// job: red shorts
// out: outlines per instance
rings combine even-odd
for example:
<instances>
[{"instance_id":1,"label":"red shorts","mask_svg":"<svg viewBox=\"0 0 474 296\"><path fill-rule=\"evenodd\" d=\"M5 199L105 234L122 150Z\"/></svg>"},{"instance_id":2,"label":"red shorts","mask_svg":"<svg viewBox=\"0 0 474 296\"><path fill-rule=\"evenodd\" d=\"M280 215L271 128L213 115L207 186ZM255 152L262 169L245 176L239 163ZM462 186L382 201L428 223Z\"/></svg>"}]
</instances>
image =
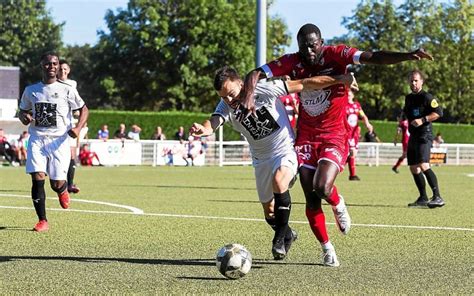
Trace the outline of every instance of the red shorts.
<instances>
[{"instance_id":1,"label":"red shorts","mask_svg":"<svg viewBox=\"0 0 474 296\"><path fill-rule=\"evenodd\" d=\"M408 141L404 141L403 140L402 145L403 152L407 152L408 145Z\"/></svg>"},{"instance_id":2,"label":"red shorts","mask_svg":"<svg viewBox=\"0 0 474 296\"><path fill-rule=\"evenodd\" d=\"M295 145L295 149L298 155L300 165L312 169L316 169L320 160L326 160L335 164L341 173L343 171L349 152L349 147L347 139L345 136L336 136L326 137L301 133L299 133Z\"/></svg>"},{"instance_id":3,"label":"red shorts","mask_svg":"<svg viewBox=\"0 0 474 296\"><path fill-rule=\"evenodd\" d=\"M349 138L348 140L348 144L350 149L357 149L359 148L358 144L359 142L359 137L354 137L356 138Z\"/></svg>"}]
</instances>

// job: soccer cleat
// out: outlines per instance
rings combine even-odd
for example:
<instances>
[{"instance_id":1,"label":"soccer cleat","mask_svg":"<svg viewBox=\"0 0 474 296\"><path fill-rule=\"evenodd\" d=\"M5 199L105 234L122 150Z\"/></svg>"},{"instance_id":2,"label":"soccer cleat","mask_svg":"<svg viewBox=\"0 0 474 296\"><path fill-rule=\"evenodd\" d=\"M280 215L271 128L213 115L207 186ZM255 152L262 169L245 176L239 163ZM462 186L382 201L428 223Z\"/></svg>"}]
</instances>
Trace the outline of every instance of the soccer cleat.
<instances>
[{"instance_id":1,"label":"soccer cleat","mask_svg":"<svg viewBox=\"0 0 474 296\"><path fill-rule=\"evenodd\" d=\"M69 207L70 199L69 194L70 193L66 190L61 193L58 194L60 204L63 209L68 209Z\"/></svg>"},{"instance_id":2,"label":"soccer cleat","mask_svg":"<svg viewBox=\"0 0 474 296\"><path fill-rule=\"evenodd\" d=\"M411 203L408 204L408 207L426 207L428 204L428 198L426 196L422 197L420 196L415 202Z\"/></svg>"},{"instance_id":3,"label":"soccer cleat","mask_svg":"<svg viewBox=\"0 0 474 296\"><path fill-rule=\"evenodd\" d=\"M34 226L33 230L37 232L43 232L49 230L48 222L45 220L41 220Z\"/></svg>"},{"instance_id":4,"label":"soccer cleat","mask_svg":"<svg viewBox=\"0 0 474 296\"><path fill-rule=\"evenodd\" d=\"M284 242L285 252L288 253L290 249L293 242L297 240L298 236L298 234L294 229L290 229L289 234L288 236L288 233L284 240Z\"/></svg>"},{"instance_id":5,"label":"soccer cleat","mask_svg":"<svg viewBox=\"0 0 474 296\"><path fill-rule=\"evenodd\" d=\"M332 247L331 249L323 250L323 263L325 266L334 267L338 267L340 264L337 257L335 250Z\"/></svg>"},{"instance_id":6,"label":"soccer cleat","mask_svg":"<svg viewBox=\"0 0 474 296\"><path fill-rule=\"evenodd\" d=\"M340 201L338 205L332 207L333 212L335 217L336 223L339 229L343 234L347 235L349 232L351 225L351 219L344 201L344 198L340 195L339 194Z\"/></svg>"},{"instance_id":7,"label":"soccer cleat","mask_svg":"<svg viewBox=\"0 0 474 296\"><path fill-rule=\"evenodd\" d=\"M80 188L78 187L74 184L69 186L68 187L68 191L69 193L73 193L76 194L80 192Z\"/></svg>"},{"instance_id":8,"label":"soccer cleat","mask_svg":"<svg viewBox=\"0 0 474 296\"><path fill-rule=\"evenodd\" d=\"M397 174L399 173L398 169L396 167L392 167L392 171Z\"/></svg>"},{"instance_id":9,"label":"soccer cleat","mask_svg":"<svg viewBox=\"0 0 474 296\"><path fill-rule=\"evenodd\" d=\"M272 253L275 260L283 260L286 256L285 243L283 239L281 239L273 242L272 249Z\"/></svg>"},{"instance_id":10,"label":"soccer cleat","mask_svg":"<svg viewBox=\"0 0 474 296\"><path fill-rule=\"evenodd\" d=\"M349 176L349 180L352 181L360 181L360 178L356 175L352 176Z\"/></svg>"},{"instance_id":11,"label":"soccer cleat","mask_svg":"<svg viewBox=\"0 0 474 296\"><path fill-rule=\"evenodd\" d=\"M439 196L433 196L433 197L427 204L428 207L431 208L441 207L445 205L445 203L443 199Z\"/></svg>"}]
</instances>

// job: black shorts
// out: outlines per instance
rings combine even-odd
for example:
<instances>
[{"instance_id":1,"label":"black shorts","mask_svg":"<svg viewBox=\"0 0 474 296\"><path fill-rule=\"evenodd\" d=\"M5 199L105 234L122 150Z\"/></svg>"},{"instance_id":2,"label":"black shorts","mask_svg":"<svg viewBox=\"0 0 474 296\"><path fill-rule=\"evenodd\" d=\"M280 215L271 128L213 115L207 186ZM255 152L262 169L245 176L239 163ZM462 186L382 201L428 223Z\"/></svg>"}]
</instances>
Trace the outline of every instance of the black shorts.
<instances>
[{"instance_id":1,"label":"black shorts","mask_svg":"<svg viewBox=\"0 0 474 296\"><path fill-rule=\"evenodd\" d=\"M424 139L412 139L411 136L408 143L407 152L407 159L408 165L415 165L423 163L429 163L430 159L430 152L432 145L432 140Z\"/></svg>"}]
</instances>

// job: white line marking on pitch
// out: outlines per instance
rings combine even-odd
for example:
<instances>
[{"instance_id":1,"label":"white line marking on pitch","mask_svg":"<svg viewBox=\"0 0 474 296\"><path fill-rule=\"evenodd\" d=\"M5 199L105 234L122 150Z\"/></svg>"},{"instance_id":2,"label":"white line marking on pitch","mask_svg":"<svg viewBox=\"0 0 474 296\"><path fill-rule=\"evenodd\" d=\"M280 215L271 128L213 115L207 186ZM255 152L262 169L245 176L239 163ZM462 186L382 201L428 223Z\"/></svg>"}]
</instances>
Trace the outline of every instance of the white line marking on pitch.
<instances>
[{"instance_id":1,"label":"white line marking on pitch","mask_svg":"<svg viewBox=\"0 0 474 296\"><path fill-rule=\"evenodd\" d=\"M143 210L130 206L117 204L113 203L99 201L87 200L72 198L71 200L74 202L79 202L95 204L106 205L108 206L122 208L126 209L130 211L134 214L143 214L144 212ZM6 194L0 194L0 196L13 197L20 197L31 198L31 196L24 195ZM52 199L56 200L58 198L48 197L46 198L48 199ZM116 212L119 213L123 213L121 212Z\"/></svg>"},{"instance_id":2,"label":"white line marking on pitch","mask_svg":"<svg viewBox=\"0 0 474 296\"><path fill-rule=\"evenodd\" d=\"M474 232L474 229L469 228L449 227L424 226L404 225L395 225L373 224L352 224L353 226L373 228L400 228L422 230L442 230L461 231ZM183 218L206 219L221 220L242 221L261 222L265 222L265 219L249 218L228 217L212 216L188 215L174 214L148 213L144 213L140 216L155 216L162 217ZM57 208L46 209L49 211L55 211L78 212L86 213L107 214L116 214L135 215L135 213L129 212L108 211L86 210L71 209L65 210ZM24 207L4 206L0 206L0 208L9 209L29 210L33 210L35 208ZM307 221L290 221L290 223L299 224L307 224ZM335 223L326 223L329 224L335 225Z\"/></svg>"}]
</instances>

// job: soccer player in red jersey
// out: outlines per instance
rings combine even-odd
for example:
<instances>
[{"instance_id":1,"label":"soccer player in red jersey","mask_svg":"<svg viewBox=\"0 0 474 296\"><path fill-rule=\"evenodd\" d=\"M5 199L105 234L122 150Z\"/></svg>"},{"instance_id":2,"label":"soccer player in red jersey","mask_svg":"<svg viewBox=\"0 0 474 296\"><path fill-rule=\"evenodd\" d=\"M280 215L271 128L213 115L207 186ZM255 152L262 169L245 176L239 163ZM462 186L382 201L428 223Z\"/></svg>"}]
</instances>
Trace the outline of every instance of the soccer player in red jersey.
<instances>
[{"instance_id":1,"label":"soccer player in red jersey","mask_svg":"<svg viewBox=\"0 0 474 296\"><path fill-rule=\"evenodd\" d=\"M360 128L358 124L359 118L363 121L368 131L371 132L373 131L373 127L370 123L361 106L359 102L353 99L355 98L354 93L357 90L349 89L348 94L348 103L346 106L346 113L348 126L349 130L348 135L349 155L347 159L349 166L349 181L360 181L360 178L356 174L356 158L358 150L358 146L360 135Z\"/></svg>"},{"instance_id":2,"label":"soccer player in red jersey","mask_svg":"<svg viewBox=\"0 0 474 296\"><path fill-rule=\"evenodd\" d=\"M335 85L324 89L300 93L299 118L297 124L297 136L295 147L303 163L299 170L301 183L306 199L306 213L311 229L323 248L323 261L326 266L340 266L333 246L329 240L326 228L325 218L321 205L321 199L325 200L331 205L336 218L337 225L343 234L348 234L350 227L350 218L343 199L339 194L334 183L337 176L343 169L348 155L347 130L347 121L345 117L345 108L348 100L346 87L342 85ZM255 70L262 72L261 77L288 76L292 79L300 79L320 75L335 75L347 73L347 66L351 64L394 64L409 60L434 59L422 49L411 52L363 51L345 45L331 46L325 46L319 28L313 24L306 24L300 28L297 37L299 52L287 54ZM253 91L252 85L248 85L242 99L242 104L250 112L254 112ZM253 72L248 74L246 80L254 76Z\"/></svg>"},{"instance_id":3,"label":"soccer player in red jersey","mask_svg":"<svg viewBox=\"0 0 474 296\"><path fill-rule=\"evenodd\" d=\"M280 97L280 98L284 105L287 112L288 117L290 121L290 123L293 129L295 129L298 116L298 110L299 98L297 93L293 93L288 95L287 95Z\"/></svg>"},{"instance_id":4,"label":"soccer player in red jersey","mask_svg":"<svg viewBox=\"0 0 474 296\"><path fill-rule=\"evenodd\" d=\"M401 135L402 150L402 154L399 158L396 163L392 168L392 172L393 171L398 174L399 173L398 168L406 157L407 155L407 151L408 143L410 135L408 128L410 124L402 112L397 128L397 132L394 139L394 145L396 146L399 136Z\"/></svg>"}]
</instances>

